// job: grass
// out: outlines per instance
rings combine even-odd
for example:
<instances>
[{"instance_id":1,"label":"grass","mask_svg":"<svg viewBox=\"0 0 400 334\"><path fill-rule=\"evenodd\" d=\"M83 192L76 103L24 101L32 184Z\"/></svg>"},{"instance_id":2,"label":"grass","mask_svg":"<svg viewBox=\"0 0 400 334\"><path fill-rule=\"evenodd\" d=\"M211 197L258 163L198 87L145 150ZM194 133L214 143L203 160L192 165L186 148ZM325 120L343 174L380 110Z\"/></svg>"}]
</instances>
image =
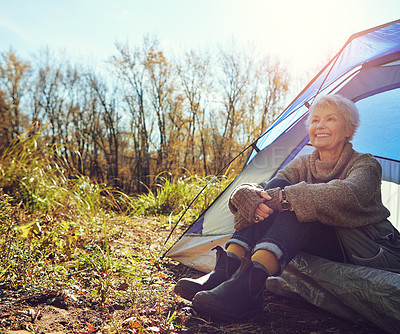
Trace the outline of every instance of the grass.
<instances>
[{"instance_id":1,"label":"grass","mask_svg":"<svg viewBox=\"0 0 400 334\"><path fill-rule=\"evenodd\" d=\"M156 216L171 217L175 220L185 213L185 222L191 222L200 215L212 202L218 195L233 179L233 174L227 177L217 178L209 176L200 176L193 173L174 180L170 173L165 172L159 174L155 179L155 190L148 188L147 194L140 194L134 197L130 197L123 194L119 194L119 202L125 209L125 213L129 215ZM196 198L196 202L192 200Z\"/></svg>"},{"instance_id":2,"label":"grass","mask_svg":"<svg viewBox=\"0 0 400 334\"><path fill-rule=\"evenodd\" d=\"M229 182L229 178L216 179L191 175L174 180L168 172L158 175L155 189L144 195L130 196L91 182L87 177L77 174L58 154L57 148L47 146L40 133L22 135L0 156L0 287L24 296L30 300L43 300L50 296L58 296L62 302L76 306L76 310L90 307L98 310L102 315L102 324L93 324L87 320L77 321L67 330L72 333L83 333L102 326L109 333L148 333L157 331L172 333L185 328L185 322L191 317L182 310L182 304L172 292L174 281L170 260L159 258L161 247L173 223L186 211L186 218L182 220L177 234L182 233L188 222L200 214ZM190 201L203 189L195 204L189 208ZM122 314L111 312L121 309Z\"/></svg>"},{"instance_id":3,"label":"grass","mask_svg":"<svg viewBox=\"0 0 400 334\"><path fill-rule=\"evenodd\" d=\"M0 186L5 194L13 194L14 204L21 206L28 211L53 216L58 213L85 216L88 220L92 214L112 203L112 199L100 194L109 191L106 187L90 182L89 178L75 173L62 158L58 153L58 147L48 147L39 132L29 135L29 132L24 134L16 140L5 150L0 158Z\"/></svg>"}]
</instances>

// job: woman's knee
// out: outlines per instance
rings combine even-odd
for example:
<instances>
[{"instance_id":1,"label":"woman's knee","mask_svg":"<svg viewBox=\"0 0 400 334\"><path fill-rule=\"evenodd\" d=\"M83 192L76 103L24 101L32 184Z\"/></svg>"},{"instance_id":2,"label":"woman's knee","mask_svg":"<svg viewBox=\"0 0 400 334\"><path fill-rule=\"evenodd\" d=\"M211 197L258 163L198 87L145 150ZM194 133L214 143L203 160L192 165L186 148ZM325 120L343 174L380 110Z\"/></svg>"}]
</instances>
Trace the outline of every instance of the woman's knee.
<instances>
[{"instance_id":1,"label":"woman's knee","mask_svg":"<svg viewBox=\"0 0 400 334\"><path fill-rule=\"evenodd\" d=\"M291 182L285 179L281 178L275 178L271 180L270 180L266 186L265 185L264 189L269 189L278 187L283 188L287 186L291 185Z\"/></svg>"}]
</instances>

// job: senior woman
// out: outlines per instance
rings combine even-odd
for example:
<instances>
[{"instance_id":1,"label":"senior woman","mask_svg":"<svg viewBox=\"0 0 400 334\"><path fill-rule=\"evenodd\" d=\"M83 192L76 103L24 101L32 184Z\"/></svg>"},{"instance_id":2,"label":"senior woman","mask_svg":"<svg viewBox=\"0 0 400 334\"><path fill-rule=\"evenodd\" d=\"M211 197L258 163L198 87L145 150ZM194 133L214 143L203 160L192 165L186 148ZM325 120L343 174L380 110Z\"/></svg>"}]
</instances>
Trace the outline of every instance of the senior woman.
<instances>
[{"instance_id":1,"label":"senior woman","mask_svg":"<svg viewBox=\"0 0 400 334\"><path fill-rule=\"evenodd\" d=\"M359 124L358 110L353 102L339 95L327 95L315 101L311 107L307 121L310 140L315 149L312 154L299 157L293 160L286 166L265 186L257 184L244 184L236 188L230 196L229 207L234 215L235 232L227 244L226 252L220 247L216 247L217 257L215 268L211 273L197 279L184 278L178 281L174 292L192 301L195 309L222 319L241 319L261 309L263 301L262 293L267 277L280 275L291 260L298 252L303 251L332 260L400 272L400 234L387 219L390 213L381 200L381 184L382 172L380 164L369 154L362 154L355 151L350 142Z\"/></svg>"}]
</instances>

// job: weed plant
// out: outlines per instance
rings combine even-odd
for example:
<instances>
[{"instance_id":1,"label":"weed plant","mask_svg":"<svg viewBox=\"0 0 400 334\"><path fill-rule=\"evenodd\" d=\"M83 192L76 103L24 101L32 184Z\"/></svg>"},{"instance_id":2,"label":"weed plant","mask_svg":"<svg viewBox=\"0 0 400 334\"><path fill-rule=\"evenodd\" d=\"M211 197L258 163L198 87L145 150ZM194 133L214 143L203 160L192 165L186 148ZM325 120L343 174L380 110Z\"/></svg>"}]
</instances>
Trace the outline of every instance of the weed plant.
<instances>
[{"instance_id":1,"label":"weed plant","mask_svg":"<svg viewBox=\"0 0 400 334\"><path fill-rule=\"evenodd\" d=\"M233 179L235 175L231 174L217 178L209 176L200 176L196 174L189 174L181 177L176 180L172 178L171 174L165 172L160 174L156 177L155 190L149 189L147 193L129 197L122 195L120 198L121 203L126 209L126 214L132 215L153 216L169 216L175 222L184 212L185 214L183 222L187 224L191 222L201 214L212 202L218 195Z\"/></svg>"},{"instance_id":2,"label":"weed plant","mask_svg":"<svg viewBox=\"0 0 400 334\"><path fill-rule=\"evenodd\" d=\"M3 153L0 158L0 188L7 193L15 198L14 204L21 205L32 213L54 215L58 212L67 213L72 215L79 214L89 218L93 212L98 212L108 199L100 194L107 192L107 188L91 182L87 177L80 175L73 170L58 153L58 147L48 146L39 131L34 133L27 132L15 140Z\"/></svg>"},{"instance_id":3,"label":"weed plant","mask_svg":"<svg viewBox=\"0 0 400 334\"><path fill-rule=\"evenodd\" d=\"M145 328L155 324L165 329L184 327L185 315L181 314L177 306L179 302L172 292L174 280L166 268L170 264L168 259L159 260L159 255L163 242L168 234L166 220L179 216L187 209L186 220L190 220L199 215L231 180L228 176L217 179L190 175L174 180L170 174L162 173L157 178L157 184L154 190L149 189L147 194L130 196L92 182L88 178L77 173L61 158L56 147L47 146L41 132L23 134L0 156L0 288L12 289L16 295L42 296L51 293L82 305L99 308L104 311L115 305L123 305L126 314L121 318L109 316L109 323L119 332L121 321L131 315L129 326L137 332L146 333ZM188 211L188 206L201 190L202 192ZM76 323L77 329L86 323ZM116 207L123 211L116 212Z\"/></svg>"}]
</instances>

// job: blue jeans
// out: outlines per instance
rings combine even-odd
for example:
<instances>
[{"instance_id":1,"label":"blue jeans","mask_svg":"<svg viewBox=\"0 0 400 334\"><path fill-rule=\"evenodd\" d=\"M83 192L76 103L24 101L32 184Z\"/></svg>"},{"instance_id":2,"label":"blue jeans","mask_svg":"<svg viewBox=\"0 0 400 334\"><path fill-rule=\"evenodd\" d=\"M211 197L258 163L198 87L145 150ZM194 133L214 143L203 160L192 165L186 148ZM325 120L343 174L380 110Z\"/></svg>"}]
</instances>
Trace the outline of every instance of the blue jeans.
<instances>
[{"instance_id":1,"label":"blue jeans","mask_svg":"<svg viewBox=\"0 0 400 334\"><path fill-rule=\"evenodd\" d=\"M275 212L263 221L252 225L240 231L236 231L227 243L226 247L231 243L239 244L249 252L253 253L258 250L262 249L271 251L276 257L280 266L280 271L275 275L280 275L290 261L301 251L303 251L335 261L343 262L343 257L341 248L334 228L318 222L299 223L295 214L293 211L285 211L281 212ZM286 179L275 178L270 181L264 189L268 189L278 187L282 188L292 184Z\"/></svg>"}]
</instances>

